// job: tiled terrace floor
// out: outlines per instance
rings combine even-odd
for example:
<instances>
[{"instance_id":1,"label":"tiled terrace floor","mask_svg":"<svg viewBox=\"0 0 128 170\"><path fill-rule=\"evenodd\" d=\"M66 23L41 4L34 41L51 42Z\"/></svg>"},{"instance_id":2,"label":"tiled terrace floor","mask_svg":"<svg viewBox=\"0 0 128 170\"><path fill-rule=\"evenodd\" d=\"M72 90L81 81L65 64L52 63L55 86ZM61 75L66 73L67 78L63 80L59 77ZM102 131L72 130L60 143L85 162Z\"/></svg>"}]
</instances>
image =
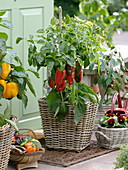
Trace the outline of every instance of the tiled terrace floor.
<instances>
[{"instance_id":1,"label":"tiled terrace floor","mask_svg":"<svg viewBox=\"0 0 128 170\"><path fill-rule=\"evenodd\" d=\"M114 165L113 162L114 162L116 157L118 153L118 151L115 151L108 154L104 154L106 155L101 156L85 161L82 162L68 167L65 167L53 166L45 164L39 164L38 168L30 168L30 170L112 170L114 169ZM116 44L120 49L124 57L124 58L128 57L128 32L124 32L119 35L115 34L114 38L113 38ZM15 170L15 166L11 164L8 166L8 170ZM119 169L117 170L123 170L123 168Z\"/></svg>"},{"instance_id":2,"label":"tiled terrace floor","mask_svg":"<svg viewBox=\"0 0 128 170\"><path fill-rule=\"evenodd\" d=\"M54 166L43 164L38 164L38 168L29 168L32 170L113 170L114 166L113 162L115 161L115 158L118 152L119 151L115 151L108 154L104 154L106 155L101 156L85 161L82 162L68 167L64 167ZM9 164L9 169L7 170L15 170L15 167L10 165ZM123 170L122 168L118 170Z\"/></svg>"}]
</instances>

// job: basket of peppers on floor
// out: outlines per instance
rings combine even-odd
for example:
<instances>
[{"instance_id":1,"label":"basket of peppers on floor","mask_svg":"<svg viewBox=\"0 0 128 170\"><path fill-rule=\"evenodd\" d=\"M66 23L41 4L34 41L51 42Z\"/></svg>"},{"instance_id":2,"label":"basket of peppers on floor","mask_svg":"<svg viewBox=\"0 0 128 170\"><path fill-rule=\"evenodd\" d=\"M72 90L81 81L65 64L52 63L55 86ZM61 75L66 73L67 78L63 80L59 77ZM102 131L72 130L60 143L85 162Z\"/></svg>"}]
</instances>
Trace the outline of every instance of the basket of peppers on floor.
<instances>
[{"instance_id":1,"label":"basket of peppers on floor","mask_svg":"<svg viewBox=\"0 0 128 170\"><path fill-rule=\"evenodd\" d=\"M35 133L31 129L19 129L19 131L16 131L12 139L11 151L10 156L10 160L13 161L20 163L25 163L27 159L28 163L27 161L28 164L30 161L40 160L39 159L45 151L45 150L42 146L39 140L37 140ZM25 131L24 133L20 133L21 130L23 131L28 130L28 134L25 134ZM29 156L33 156L32 159L29 159ZM32 133L29 133L30 132Z\"/></svg>"}]
</instances>

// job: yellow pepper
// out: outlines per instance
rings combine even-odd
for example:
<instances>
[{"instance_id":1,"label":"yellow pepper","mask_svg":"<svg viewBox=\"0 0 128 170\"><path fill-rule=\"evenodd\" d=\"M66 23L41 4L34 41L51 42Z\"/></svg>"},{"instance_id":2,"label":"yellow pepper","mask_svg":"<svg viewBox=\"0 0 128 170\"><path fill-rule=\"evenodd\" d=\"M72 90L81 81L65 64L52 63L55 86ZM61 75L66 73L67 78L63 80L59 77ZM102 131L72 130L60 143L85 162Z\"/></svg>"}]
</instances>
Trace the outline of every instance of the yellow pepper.
<instances>
[{"instance_id":1,"label":"yellow pepper","mask_svg":"<svg viewBox=\"0 0 128 170\"><path fill-rule=\"evenodd\" d=\"M6 81L4 80L0 80L0 84L4 87L3 96L6 90Z\"/></svg>"},{"instance_id":2,"label":"yellow pepper","mask_svg":"<svg viewBox=\"0 0 128 170\"><path fill-rule=\"evenodd\" d=\"M36 151L39 151L40 149L41 148L36 145ZM40 142L38 140L34 139L31 140L34 141L35 141L39 143L40 145Z\"/></svg>"},{"instance_id":3,"label":"yellow pepper","mask_svg":"<svg viewBox=\"0 0 128 170\"><path fill-rule=\"evenodd\" d=\"M18 87L17 83L13 82L10 82L6 84L6 90L4 94L3 92L3 97L5 98L9 98L16 97L18 94Z\"/></svg>"},{"instance_id":4,"label":"yellow pepper","mask_svg":"<svg viewBox=\"0 0 128 170\"><path fill-rule=\"evenodd\" d=\"M11 65L7 63L3 63L1 64L2 68L0 75L0 76L2 79L6 79L11 71Z\"/></svg>"}]
</instances>

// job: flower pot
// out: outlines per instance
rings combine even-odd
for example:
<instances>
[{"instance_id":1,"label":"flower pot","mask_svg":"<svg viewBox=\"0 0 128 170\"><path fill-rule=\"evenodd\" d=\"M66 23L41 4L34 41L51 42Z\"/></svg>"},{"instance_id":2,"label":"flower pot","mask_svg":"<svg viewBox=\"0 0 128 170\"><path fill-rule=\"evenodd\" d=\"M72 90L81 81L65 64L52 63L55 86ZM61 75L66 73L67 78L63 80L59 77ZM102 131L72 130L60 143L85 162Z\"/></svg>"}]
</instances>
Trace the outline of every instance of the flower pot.
<instances>
[{"instance_id":1,"label":"flower pot","mask_svg":"<svg viewBox=\"0 0 128 170\"><path fill-rule=\"evenodd\" d=\"M53 115L50 111L45 100L46 99L40 99L38 100L39 104L40 112L42 120L42 124L44 131L46 146L46 147L50 148L59 149L63 149L77 151L79 152L80 151L87 147L90 143L91 138L95 120L96 112L97 114L98 104L96 103L88 102L87 105L86 112L84 116L78 124L76 125L74 122L73 106L68 104L69 109L69 113L61 123L58 123L56 119L55 119Z\"/></svg>"},{"instance_id":2,"label":"flower pot","mask_svg":"<svg viewBox=\"0 0 128 170\"><path fill-rule=\"evenodd\" d=\"M97 130L95 134L97 139L97 144L101 147L103 147L109 149L118 148L119 146L117 145L121 144L125 144L128 139L128 128L110 128L102 127L99 125Z\"/></svg>"}]
</instances>

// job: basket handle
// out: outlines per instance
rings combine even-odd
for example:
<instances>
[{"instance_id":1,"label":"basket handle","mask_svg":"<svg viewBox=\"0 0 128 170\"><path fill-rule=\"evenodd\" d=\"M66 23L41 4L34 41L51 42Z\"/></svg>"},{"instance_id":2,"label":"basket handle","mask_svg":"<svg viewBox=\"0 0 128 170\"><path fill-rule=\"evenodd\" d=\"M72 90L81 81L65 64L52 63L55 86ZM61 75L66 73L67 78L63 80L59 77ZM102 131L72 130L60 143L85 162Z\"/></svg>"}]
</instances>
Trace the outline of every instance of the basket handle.
<instances>
[{"instance_id":1,"label":"basket handle","mask_svg":"<svg viewBox=\"0 0 128 170\"><path fill-rule=\"evenodd\" d=\"M24 130L23 131L25 130L30 131L35 139L37 139L36 136L35 132L33 130L26 128L22 128L18 130L20 131Z\"/></svg>"},{"instance_id":2,"label":"basket handle","mask_svg":"<svg viewBox=\"0 0 128 170\"><path fill-rule=\"evenodd\" d=\"M101 139L105 139L108 143L110 143L111 139L102 132L101 131L97 131L96 130L95 135L98 141L101 141Z\"/></svg>"},{"instance_id":3,"label":"basket handle","mask_svg":"<svg viewBox=\"0 0 128 170\"><path fill-rule=\"evenodd\" d=\"M112 114L114 112L115 104L118 97L118 107L121 108L122 108L122 101L119 93L115 93L113 97L112 102L111 112Z\"/></svg>"},{"instance_id":4,"label":"basket handle","mask_svg":"<svg viewBox=\"0 0 128 170\"><path fill-rule=\"evenodd\" d=\"M128 100L125 100L124 103L123 108L127 109L128 104Z\"/></svg>"}]
</instances>

